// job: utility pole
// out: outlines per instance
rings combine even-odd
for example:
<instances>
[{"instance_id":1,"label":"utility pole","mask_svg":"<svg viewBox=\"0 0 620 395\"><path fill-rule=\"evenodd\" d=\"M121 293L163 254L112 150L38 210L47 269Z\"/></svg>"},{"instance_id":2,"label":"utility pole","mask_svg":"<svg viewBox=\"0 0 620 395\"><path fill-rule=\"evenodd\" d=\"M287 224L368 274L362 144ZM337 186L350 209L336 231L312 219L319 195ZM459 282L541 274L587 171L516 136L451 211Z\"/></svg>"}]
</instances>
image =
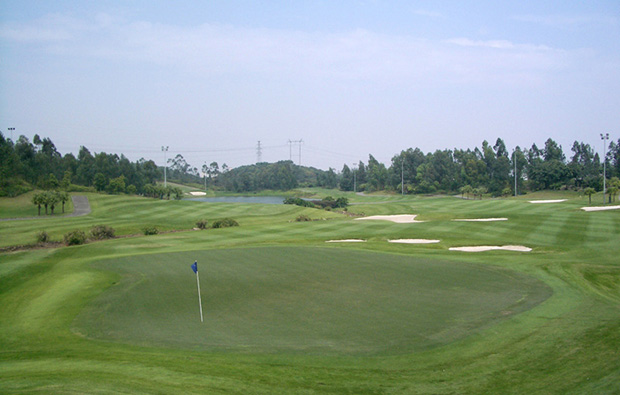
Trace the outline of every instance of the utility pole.
<instances>
[{"instance_id":1,"label":"utility pole","mask_svg":"<svg viewBox=\"0 0 620 395\"><path fill-rule=\"evenodd\" d=\"M167 152L169 148L169 146L162 146L161 148L164 153L165 160L164 173L164 187L167 187Z\"/></svg>"},{"instance_id":2,"label":"utility pole","mask_svg":"<svg viewBox=\"0 0 620 395\"><path fill-rule=\"evenodd\" d=\"M601 132L600 136L603 141L604 152L603 159L604 168L603 177L604 188L603 189L603 204L605 204L606 184L606 150L607 146L606 142L609 138L609 133L602 134Z\"/></svg>"},{"instance_id":3,"label":"utility pole","mask_svg":"<svg viewBox=\"0 0 620 395\"><path fill-rule=\"evenodd\" d=\"M262 142L258 141L257 146L257 163L258 163L262 162L262 158L261 143Z\"/></svg>"}]
</instances>

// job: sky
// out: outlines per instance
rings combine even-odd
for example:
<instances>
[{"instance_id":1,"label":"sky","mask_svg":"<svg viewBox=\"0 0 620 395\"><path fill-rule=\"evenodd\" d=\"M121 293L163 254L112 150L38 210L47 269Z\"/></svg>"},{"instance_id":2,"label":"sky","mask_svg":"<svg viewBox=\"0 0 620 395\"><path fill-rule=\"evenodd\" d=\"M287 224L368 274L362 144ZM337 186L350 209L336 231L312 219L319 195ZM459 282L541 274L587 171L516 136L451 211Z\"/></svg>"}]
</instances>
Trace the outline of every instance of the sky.
<instances>
[{"instance_id":1,"label":"sky","mask_svg":"<svg viewBox=\"0 0 620 395\"><path fill-rule=\"evenodd\" d=\"M473 149L502 137L508 149L542 147L549 137L559 143L569 159L573 141L588 143L598 152L604 151L600 133L609 133L611 141L620 139L620 1L535 0L513 1L387 1L376 0L308 1L135 1L1 0L0 5L0 130L7 137L49 137L63 155L85 146L92 152L122 153L134 162L143 157L161 164L180 153L195 168L214 161L232 168L257 162L260 140L260 161L271 162L290 159L299 164L338 171L373 156L386 165L403 150L419 147L424 153L447 149Z\"/></svg>"}]
</instances>

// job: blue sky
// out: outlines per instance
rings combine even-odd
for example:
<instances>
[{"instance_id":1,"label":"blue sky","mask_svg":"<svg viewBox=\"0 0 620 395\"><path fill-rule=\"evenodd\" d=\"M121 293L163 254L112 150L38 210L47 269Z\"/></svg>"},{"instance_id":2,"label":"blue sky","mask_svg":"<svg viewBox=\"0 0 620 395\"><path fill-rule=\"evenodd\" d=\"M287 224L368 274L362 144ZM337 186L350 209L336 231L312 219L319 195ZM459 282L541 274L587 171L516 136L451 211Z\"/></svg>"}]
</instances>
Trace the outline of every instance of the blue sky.
<instances>
[{"instance_id":1,"label":"blue sky","mask_svg":"<svg viewBox=\"0 0 620 395\"><path fill-rule=\"evenodd\" d=\"M4 1L0 2L0 130L9 137L8 127L16 127L15 135L51 137L61 153L75 152L83 145L95 152L123 153L134 161L143 156L164 164L161 146L169 146L168 157L181 153L193 167L214 161L234 167L255 162L257 142L261 141L263 162L290 159L290 140L303 140L301 164L341 170L343 165L367 160L370 153L385 164L403 149L417 146L425 152L449 148L474 148L502 137L508 148L542 146L549 136L561 144L568 158L573 141L583 141L602 151L599 133L608 132L615 141L620 137L620 1L532 1L510 2L486 1L212 1L208 2L106 1ZM298 145L293 145L292 160L299 161Z\"/></svg>"}]
</instances>

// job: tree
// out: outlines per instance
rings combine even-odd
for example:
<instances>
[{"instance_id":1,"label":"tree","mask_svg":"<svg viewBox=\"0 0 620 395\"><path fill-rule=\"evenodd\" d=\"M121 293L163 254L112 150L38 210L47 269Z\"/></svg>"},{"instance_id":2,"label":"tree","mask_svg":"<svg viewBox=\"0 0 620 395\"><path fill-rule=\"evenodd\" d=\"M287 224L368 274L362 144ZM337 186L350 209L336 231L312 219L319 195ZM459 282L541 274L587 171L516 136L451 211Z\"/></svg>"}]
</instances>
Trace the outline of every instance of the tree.
<instances>
[{"instance_id":1,"label":"tree","mask_svg":"<svg viewBox=\"0 0 620 395\"><path fill-rule=\"evenodd\" d=\"M107 188L109 193L113 194L117 194L124 193L126 189L125 177L122 175L118 177L111 179L109 183Z\"/></svg>"},{"instance_id":2,"label":"tree","mask_svg":"<svg viewBox=\"0 0 620 395\"><path fill-rule=\"evenodd\" d=\"M53 190L57 190L60 185L56 177L53 173L50 173L48 178L47 185L48 188Z\"/></svg>"},{"instance_id":3,"label":"tree","mask_svg":"<svg viewBox=\"0 0 620 395\"><path fill-rule=\"evenodd\" d=\"M620 189L620 179L617 177L612 177L609 182L609 186L607 190L609 196L609 200L610 202L615 201L617 195Z\"/></svg>"},{"instance_id":4,"label":"tree","mask_svg":"<svg viewBox=\"0 0 620 395\"><path fill-rule=\"evenodd\" d=\"M106 177L103 173L97 173L94 178L94 185L97 191L104 191L108 183Z\"/></svg>"},{"instance_id":5,"label":"tree","mask_svg":"<svg viewBox=\"0 0 620 395\"><path fill-rule=\"evenodd\" d=\"M68 170L66 170L60 183L60 187L65 191L69 189L71 182L71 172Z\"/></svg>"},{"instance_id":6,"label":"tree","mask_svg":"<svg viewBox=\"0 0 620 395\"><path fill-rule=\"evenodd\" d=\"M65 211L65 204L69 199L70 197L68 193L64 191L60 191L62 192L58 192L58 195L59 199L62 204L62 213L66 212Z\"/></svg>"},{"instance_id":7,"label":"tree","mask_svg":"<svg viewBox=\"0 0 620 395\"><path fill-rule=\"evenodd\" d=\"M589 204L591 204L591 197L595 192L594 188L589 187L584 189L584 194L588 196L589 198Z\"/></svg>"},{"instance_id":8,"label":"tree","mask_svg":"<svg viewBox=\"0 0 620 395\"><path fill-rule=\"evenodd\" d=\"M340 179L339 188L344 191L352 191L354 182L353 175L349 167L345 164L342 170Z\"/></svg>"},{"instance_id":9,"label":"tree","mask_svg":"<svg viewBox=\"0 0 620 395\"><path fill-rule=\"evenodd\" d=\"M41 213L41 207L44 203L44 197L42 193L36 193L38 194L34 194L32 198L32 203L38 207L38 214L40 217Z\"/></svg>"},{"instance_id":10,"label":"tree","mask_svg":"<svg viewBox=\"0 0 620 395\"><path fill-rule=\"evenodd\" d=\"M49 191L45 192L46 196L46 201L47 203L50 207L50 214L53 215L56 204L60 202L60 198L57 191Z\"/></svg>"}]
</instances>

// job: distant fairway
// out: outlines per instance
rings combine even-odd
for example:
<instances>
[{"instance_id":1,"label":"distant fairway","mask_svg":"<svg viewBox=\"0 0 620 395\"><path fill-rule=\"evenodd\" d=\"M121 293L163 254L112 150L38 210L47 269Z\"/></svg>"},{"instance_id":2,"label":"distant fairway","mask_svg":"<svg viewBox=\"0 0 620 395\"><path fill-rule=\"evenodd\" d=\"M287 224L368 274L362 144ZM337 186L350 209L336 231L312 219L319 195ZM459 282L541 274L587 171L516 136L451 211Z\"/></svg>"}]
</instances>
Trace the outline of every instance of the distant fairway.
<instances>
[{"instance_id":1,"label":"distant fairway","mask_svg":"<svg viewBox=\"0 0 620 395\"><path fill-rule=\"evenodd\" d=\"M121 273L123 278L93 302L76 320L76 331L91 337L139 344L259 352L296 352L353 354L400 353L423 350L460 339L483 327L529 309L548 298L553 291L544 283L531 277L494 266L431 260L408 256L334 248L282 247L259 247L133 256L100 262L94 267ZM205 322L200 324L195 276L189 266L196 258L199 263Z\"/></svg>"}]
</instances>

